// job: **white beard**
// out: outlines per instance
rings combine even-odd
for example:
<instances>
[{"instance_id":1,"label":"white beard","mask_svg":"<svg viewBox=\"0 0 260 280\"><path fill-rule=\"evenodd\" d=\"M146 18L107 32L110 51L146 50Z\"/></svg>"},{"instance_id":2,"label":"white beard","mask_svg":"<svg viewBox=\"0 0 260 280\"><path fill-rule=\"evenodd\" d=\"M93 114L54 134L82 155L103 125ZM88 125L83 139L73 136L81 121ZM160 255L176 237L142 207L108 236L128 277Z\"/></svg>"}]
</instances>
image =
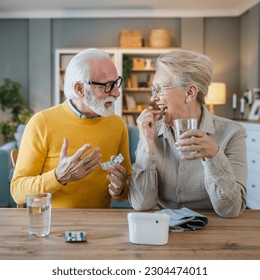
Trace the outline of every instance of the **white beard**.
<instances>
[{"instance_id":1,"label":"white beard","mask_svg":"<svg viewBox=\"0 0 260 280\"><path fill-rule=\"evenodd\" d=\"M105 99L97 99L93 92L87 94L84 100L85 105L89 107L92 111L101 116L106 116L110 115L114 113L114 103L116 100L116 98L111 96L110 96ZM105 105L106 102L112 102L112 104L110 107L106 108Z\"/></svg>"}]
</instances>

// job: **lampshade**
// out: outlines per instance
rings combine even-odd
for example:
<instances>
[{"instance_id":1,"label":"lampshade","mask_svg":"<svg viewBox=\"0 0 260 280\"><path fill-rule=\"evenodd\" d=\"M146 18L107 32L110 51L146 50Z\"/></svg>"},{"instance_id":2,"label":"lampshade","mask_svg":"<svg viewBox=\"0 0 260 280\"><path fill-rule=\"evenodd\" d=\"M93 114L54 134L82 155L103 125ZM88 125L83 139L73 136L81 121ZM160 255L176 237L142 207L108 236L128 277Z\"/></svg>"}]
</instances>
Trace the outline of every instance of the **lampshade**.
<instances>
[{"instance_id":1,"label":"lampshade","mask_svg":"<svg viewBox=\"0 0 260 280\"><path fill-rule=\"evenodd\" d=\"M226 84L221 82L214 82L209 86L208 93L205 99L206 103L210 105L210 110L213 114L214 112L214 105L218 105L225 104L226 102Z\"/></svg>"}]
</instances>

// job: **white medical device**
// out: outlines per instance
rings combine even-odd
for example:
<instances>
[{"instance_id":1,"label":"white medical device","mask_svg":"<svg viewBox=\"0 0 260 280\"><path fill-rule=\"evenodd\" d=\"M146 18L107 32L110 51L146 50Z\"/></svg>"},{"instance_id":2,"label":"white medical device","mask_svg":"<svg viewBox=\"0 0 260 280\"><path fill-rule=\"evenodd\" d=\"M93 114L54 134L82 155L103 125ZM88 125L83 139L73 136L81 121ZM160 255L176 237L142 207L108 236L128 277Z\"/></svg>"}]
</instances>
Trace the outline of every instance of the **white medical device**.
<instances>
[{"instance_id":1,"label":"white medical device","mask_svg":"<svg viewBox=\"0 0 260 280\"><path fill-rule=\"evenodd\" d=\"M129 242L136 244L159 245L163 245L168 243L169 227L170 216L166 214L148 213L139 212L137 213L128 213L129 238Z\"/></svg>"}]
</instances>

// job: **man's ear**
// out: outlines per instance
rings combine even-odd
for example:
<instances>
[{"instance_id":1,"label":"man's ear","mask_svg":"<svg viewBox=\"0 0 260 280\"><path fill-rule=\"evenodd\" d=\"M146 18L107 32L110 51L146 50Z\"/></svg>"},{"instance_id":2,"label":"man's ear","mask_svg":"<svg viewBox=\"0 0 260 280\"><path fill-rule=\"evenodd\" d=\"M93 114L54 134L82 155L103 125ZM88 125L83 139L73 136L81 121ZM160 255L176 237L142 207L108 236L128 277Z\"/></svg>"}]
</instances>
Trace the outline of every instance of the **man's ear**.
<instances>
[{"instance_id":1,"label":"man's ear","mask_svg":"<svg viewBox=\"0 0 260 280\"><path fill-rule=\"evenodd\" d=\"M186 93L186 100L185 98L186 103L191 103L195 98L196 100L198 90L196 86L195 85L191 85L187 88Z\"/></svg>"},{"instance_id":2,"label":"man's ear","mask_svg":"<svg viewBox=\"0 0 260 280\"><path fill-rule=\"evenodd\" d=\"M84 93L85 89L83 84L79 82L77 82L76 84L75 82L74 89L75 93L79 96L77 97L83 97L84 95Z\"/></svg>"}]
</instances>

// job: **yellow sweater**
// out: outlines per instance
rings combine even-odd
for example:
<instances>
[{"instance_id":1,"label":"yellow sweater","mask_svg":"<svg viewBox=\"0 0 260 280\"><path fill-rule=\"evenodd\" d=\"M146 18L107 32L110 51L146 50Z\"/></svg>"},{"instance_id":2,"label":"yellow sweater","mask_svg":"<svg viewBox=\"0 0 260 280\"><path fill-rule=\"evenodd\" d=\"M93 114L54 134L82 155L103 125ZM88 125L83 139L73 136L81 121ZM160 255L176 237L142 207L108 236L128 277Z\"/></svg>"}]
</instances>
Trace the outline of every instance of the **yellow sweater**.
<instances>
[{"instance_id":1,"label":"yellow sweater","mask_svg":"<svg viewBox=\"0 0 260 280\"><path fill-rule=\"evenodd\" d=\"M17 203L24 203L28 194L39 192L48 192L53 194L52 201L53 207L60 208L70 207L75 208L103 208L110 207L111 197L108 191L109 180L106 179L107 172L101 169L101 165L84 178L76 181L70 182L65 186L59 183L55 176L54 171L58 164L63 140L66 136L69 142L68 153L69 156L73 155L80 147L87 143L91 143L91 149L98 146L102 155L101 162L109 161L111 156L121 153L125 160L120 164L125 167L130 177L131 173L131 167L127 129L125 122L119 116L113 115L91 119L82 119L70 110L66 102L64 103L35 114L28 123L23 134L22 141L11 185L11 192L14 199ZM128 185L123 194L114 198L119 201L127 198L128 190Z\"/></svg>"}]
</instances>

